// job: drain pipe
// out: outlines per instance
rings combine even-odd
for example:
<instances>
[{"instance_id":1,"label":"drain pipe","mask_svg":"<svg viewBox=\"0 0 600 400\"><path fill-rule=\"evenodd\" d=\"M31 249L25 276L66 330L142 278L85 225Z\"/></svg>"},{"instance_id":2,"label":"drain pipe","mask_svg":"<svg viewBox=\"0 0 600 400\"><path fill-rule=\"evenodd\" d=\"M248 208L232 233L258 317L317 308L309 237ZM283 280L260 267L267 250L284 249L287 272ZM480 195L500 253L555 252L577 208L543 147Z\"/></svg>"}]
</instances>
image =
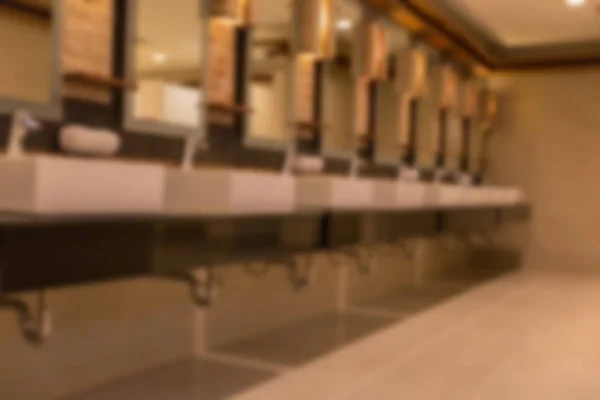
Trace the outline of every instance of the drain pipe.
<instances>
[{"instance_id":1,"label":"drain pipe","mask_svg":"<svg viewBox=\"0 0 600 400\"><path fill-rule=\"evenodd\" d=\"M0 309L7 309L15 311L17 314L20 331L22 336L28 343L39 346L45 343L51 335L52 331L52 315L47 306L45 295L45 291L41 290L38 295L38 312L35 316L29 304L25 301L7 296L0 295Z\"/></svg>"},{"instance_id":2,"label":"drain pipe","mask_svg":"<svg viewBox=\"0 0 600 400\"><path fill-rule=\"evenodd\" d=\"M199 307L208 307L212 304L213 297L214 275L213 268L206 268L202 277L200 277L193 271L169 272L166 277L183 282L189 285L190 295L194 304Z\"/></svg>"}]
</instances>

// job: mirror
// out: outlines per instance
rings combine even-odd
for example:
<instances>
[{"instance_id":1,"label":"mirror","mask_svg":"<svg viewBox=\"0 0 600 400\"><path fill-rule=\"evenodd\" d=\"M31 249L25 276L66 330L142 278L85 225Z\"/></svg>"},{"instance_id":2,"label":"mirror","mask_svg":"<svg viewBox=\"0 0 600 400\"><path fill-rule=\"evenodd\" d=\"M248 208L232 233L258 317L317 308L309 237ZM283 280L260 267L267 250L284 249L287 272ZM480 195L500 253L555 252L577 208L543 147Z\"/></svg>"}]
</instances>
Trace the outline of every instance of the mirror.
<instances>
[{"instance_id":1,"label":"mirror","mask_svg":"<svg viewBox=\"0 0 600 400\"><path fill-rule=\"evenodd\" d=\"M125 126L127 130L168 135L204 135L204 116L202 110L202 92L204 59L203 55L205 32L205 24L201 15L205 15L200 8L204 2L197 0L128 0L128 23L126 69L127 80L136 83L136 91L127 92L125 102Z\"/></svg>"},{"instance_id":2,"label":"mirror","mask_svg":"<svg viewBox=\"0 0 600 400\"><path fill-rule=\"evenodd\" d=\"M0 51L0 112L11 112L17 109L25 109L41 117L55 119L60 118L61 100L61 48L60 43L61 31L61 0L2 0L0 4L0 36L2 40Z\"/></svg>"},{"instance_id":3,"label":"mirror","mask_svg":"<svg viewBox=\"0 0 600 400\"><path fill-rule=\"evenodd\" d=\"M293 80L292 49L292 14L293 10L291 1L271 0L253 0L254 21L251 31L251 38L249 42L249 48L248 98L251 111L249 115L249 123L245 133L244 142L247 146L268 147L287 147L291 140L291 124L292 96L291 89Z\"/></svg>"},{"instance_id":4,"label":"mirror","mask_svg":"<svg viewBox=\"0 0 600 400\"><path fill-rule=\"evenodd\" d=\"M380 89L389 79L388 59L389 37L386 25L383 20L379 21L369 12L363 10L357 29L356 35L353 44L355 48L353 53L355 73L357 77L355 81L355 133L357 137L358 156L368 162L375 162L377 155L377 131Z\"/></svg>"},{"instance_id":5,"label":"mirror","mask_svg":"<svg viewBox=\"0 0 600 400\"><path fill-rule=\"evenodd\" d=\"M459 96L461 117L462 118L461 129L460 160L459 171L464 174L469 174L471 169L472 162L471 158L473 153L472 150L472 144L476 130L476 125L478 109L479 85L477 80L471 77L463 79L460 84Z\"/></svg>"},{"instance_id":6,"label":"mirror","mask_svg":"<svg viewBox=\"0 0 600 400\"><path fill-rule=\"evenodd\" d=\"M407 46L408 42L408 35L400 28L396 26L387 26L388 36L388 77L378 85L376 103L378 107L376 111L376 137L375 141L376 147L376 162L381 165L398 166L401 158L401 149L399 143L402 119L401 107L402 95L398 92L395 82L396 65L395 60L401 50Z\"/></svg>"},{"instance_id":7,"label":"mirror","mask_svg":"<svg viewBox=\"0 0 600 400\"><path fill-rule=\"evenodd\" d=\"M472 163L471 172L476 175L482 176L485 172L486 168L487 156L489 141L490 136L497 118L498 108L498 101L494 93L482 83L477 100L477 115L474 119L475 126L472 144Z\"/></svg>"},{"instance_id":8,"label":"mirror","mask_svg":"<svg viewBox=\"0 0 600 400\"><path fill-rule=\"evenodd\" d=\"M322 151L325 156L350 159L354 157L356 146L356 138L354 134L355 80L353 73L353 42L357 33L357 25L361 16L361 8L357 1L346 0L335 3L334 40L334 47L335 53L332 60L325 62L323 66L323 105L322 109L323 117L323 142Z\"/></svg>"},{"instance_id":9,"label":"mirror","mask_svg":"<svg viewBox=\"0 0 600 400\"><path fill-rule=\"evenodd\" d=\"M422 140L424 136L424 127L421 123L422 115L428 109L423 105L428 89L428 57L424 48L416 43L411 43L399 48L395 53L395 63L394 78L396 89L400 95L400 128L399 139L403 166L411 169L417 166L417 160Z\"/></svg>"},{"instance_id":10,"label":"mirror","mask_svg":"<svg viewBox=\"0 0 600 400\"><path fill-rule=\"evenodd\" d=\"M446 173L453 170L458 169L459 162L461 123L460 113L458 109L458 74L452 66L446 63L442 63L435 66L433 70L432 89L432 98L434 105L433 123L432 140L433 153L435 157L435 166L442 175L441 178L444 178Z\"/></svg>"}]
</instances>

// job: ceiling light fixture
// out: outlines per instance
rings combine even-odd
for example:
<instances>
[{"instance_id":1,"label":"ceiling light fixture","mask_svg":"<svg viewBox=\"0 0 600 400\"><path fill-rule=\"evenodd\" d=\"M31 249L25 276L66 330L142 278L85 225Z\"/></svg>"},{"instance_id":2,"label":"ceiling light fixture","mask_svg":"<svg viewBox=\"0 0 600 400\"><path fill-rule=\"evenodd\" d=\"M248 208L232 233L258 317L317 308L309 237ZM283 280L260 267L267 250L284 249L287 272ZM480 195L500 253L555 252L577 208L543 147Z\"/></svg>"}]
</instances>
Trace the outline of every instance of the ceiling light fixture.
<instances>
[{"instance_id":1,"label":"ceiling light fixture","mask_svg":"<svg viewBox=\"0 0 600 400\"><path fill-rule=\"evenodd\" d=\"M580 7L584 5L586 1L587 0L566 0L567 5L571 7Z\"/></svg>"},{"instance_id":2,"label":"ceiling light fixture","mask_svg":"<svg viewBox=\"0 0 600 400\"><path fill-rule=\"evenodd\" d=\"M152 54L152 60L157 64L162 64L166 62L167 58L166 54L159 52Z\"/></svg>"},{"instance_id":3,"label":"ceiling light fixture","mask_svg":"<svg viewBox=\"0 0 600 400\"><path fill-rule=\"evenodd\" d=\"M349 30L352 26L352 21L348 19L341 19L336 22L336 28L339 30Z\"/></svg>"}]
</instances>

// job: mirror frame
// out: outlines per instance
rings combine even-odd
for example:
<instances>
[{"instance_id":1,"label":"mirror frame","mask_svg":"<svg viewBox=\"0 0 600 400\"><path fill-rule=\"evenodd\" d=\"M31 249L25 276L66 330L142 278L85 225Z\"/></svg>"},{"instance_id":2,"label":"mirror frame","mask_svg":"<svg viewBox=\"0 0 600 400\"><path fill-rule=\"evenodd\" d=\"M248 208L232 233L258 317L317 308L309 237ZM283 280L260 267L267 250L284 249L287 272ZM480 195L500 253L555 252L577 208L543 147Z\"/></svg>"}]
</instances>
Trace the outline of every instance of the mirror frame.
<instances>
[{"instance_id":1,"label":"mirror frame","mask_svg":"<svg viewBox=\"0 0 600 400\"><path fill-rule=\"evenodd\" d=\"M44 103L7 97L0 95L0 114L9 114L17 110L27 110L37 117L49 120L59 120L62 118L63 84L62 52L64 15L64 0L52 0L52 48L50 78L50 95L49 102Z\"/></svg>"},{"instance_id":2,"label":"mirror frame","mask_svg":"<svg viewBox=\"0 0 600 400\"><path fill-rule=\"evenodd\" d=\"M134 103L134 92L126 89L123 93L121 109L123 113L122 120L122 125L126 134L130 132L163 136L177 138L199 137L198 147L203 147L208 137L208 121L206 121L206 109L204 101L200 101L198 105L200 114L199 127L186 127L166 122L147 121L137 118L133 115ZM137 14L139 2L144 0L127 0L126 10L125 29L124 63L125 81L138 82L135 74L136 52ZM207 59L209 52L207 48L208 42L208 21L207 17L211 0L197 0L199 7L198 21L201 25L200 34L201 47L200 52L203 62ZM206 68L201 68L197 71L201 82L205 81ZM198 87L199 92L202 87Z\"/></svg>"}]
</instances>

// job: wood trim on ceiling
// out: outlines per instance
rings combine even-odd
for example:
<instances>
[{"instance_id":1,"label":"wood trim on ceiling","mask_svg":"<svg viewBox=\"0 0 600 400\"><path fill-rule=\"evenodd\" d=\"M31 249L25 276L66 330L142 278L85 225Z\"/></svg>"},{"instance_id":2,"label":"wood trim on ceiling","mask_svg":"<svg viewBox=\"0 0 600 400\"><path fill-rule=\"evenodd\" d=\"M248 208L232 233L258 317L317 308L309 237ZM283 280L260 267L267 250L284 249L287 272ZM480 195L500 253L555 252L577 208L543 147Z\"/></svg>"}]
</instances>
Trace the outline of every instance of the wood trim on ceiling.
<instances>
[{"instance_id":1,"label":"wood trim on ceiling","mask_svg":"<svg viewBox=\"0 0 600 400\"><path fill-rule=\"evenodd\" d=\"M460 64L466 64L487 70L502 72L509 71L587 67L600 65L600 42L573 43L516 48L506 47L484 29L468 22L443 2L434 4L431 0L362 0L370 9L384 15L408 31L416 38L423 41L443 54L452 58Z\"/></svg>"},{"instance_id":2,"label":"wood trim on ceiling","mask_svg":"<svg viewBox=\"0 0 600 400\"><path fill-rule=\"evenodd\" d=\"M22 13L27 15L45 20L51 20L52 16L52 9L36 4L18 0L0 0L0 8L3 8Z\"/></svg>"}]
</instances>

